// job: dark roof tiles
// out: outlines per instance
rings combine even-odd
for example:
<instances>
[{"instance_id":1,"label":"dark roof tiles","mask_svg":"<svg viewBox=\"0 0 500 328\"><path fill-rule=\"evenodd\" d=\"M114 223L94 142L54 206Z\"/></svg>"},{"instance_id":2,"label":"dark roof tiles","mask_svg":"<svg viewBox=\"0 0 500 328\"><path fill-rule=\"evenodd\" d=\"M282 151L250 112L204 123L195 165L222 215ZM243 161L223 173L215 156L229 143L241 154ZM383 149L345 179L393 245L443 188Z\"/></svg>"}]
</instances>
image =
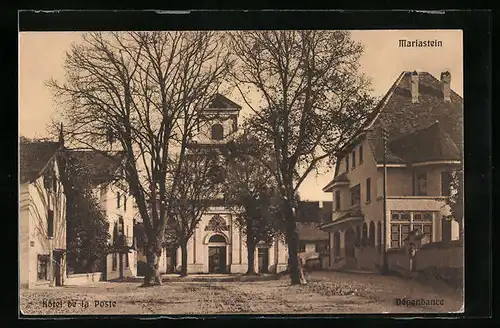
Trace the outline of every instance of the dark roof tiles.
<instances>
[{"instance_id":1,"label":"dark roof tiles","mask_svg":"<svg viewBox=\"0 0 500 328\"><path fill-rule=\"evenodd\" d=\"M241 109L241 106L234 102L228 98L221 94L217 93L218 94L215 94L209 106L209 110L211 108L224 109L222 108L233 109Z\"/></svg>"},{"instance_id":2,"label":"dark roof tiles","mask_svg":"<svg viewBox=\"0 0 500 328\"><path fill-rule=\"evenodd\" d=\"M308 223L302 222L297 222L297 227L299 238L300 240L305 241L315 241L328 240L328 232L323 231L319 229L318 224L313 222L306 222Z\"/></svg>"},{"instance_id":3,"label":"dark roof tiles","mask_svg":"<svg viewBox=\"0 0 500 328\"><path fill-rule=\"evenodd\" d=\"M88 150L76 151L78 150L70 150L69 152L71 157L84 164L88 170L93 180L99 182L105 182L113 180L116 178L117 172L122 163L124 156L123 152L118 152L110 154L104 154L96 151Z\"/></svg>"},{"instance_id":4,"label":"dark roof tiles","mask_svg":"<svg viewBox=\"0 0 500 328\"><path fill-rule=\"evenodd\" d=\"M407 162L411 163L441 160L460 160L460 151L455 143L449 135L444 130L439 122L436 122L425 128L404 136L390 142L389 147L393 153L397 154Z\"/></svg>"},{"instance_id":5,"label":"dark roof tiles","mask_svg":"<svg viewBox=\"0 0 500 328\"><path fill-rule=\"evenodd\" d=\"M19 145L20 151L19 165L20 167L20 183L32 182L38 178L48 163L56 153L60 147L59 142L45 141L24 141L22 139Z\"/></svg>"},{"instance_id":6,"label":"dark roof tiles","mask_svg":"<svg viewBox=\"0 0 500 328\"><path fill-rule=\"evenodd\" d=\"M419 100L416 104L412 102L411 91L410 72L403 72L396 84L392 87L388 97L385 97L386 103L376 109L372 127L368 134L369 143L373 150L377 161L381 162L383 157L382 136L382 126L387 128L389 141L414 133L438 121L440 122L440 127L445 133L434 135L434 137L445 137L451 139L444 142L448 148L452 142L460 150L462 143L462 106L463 102L461 97L451 90L451 101L445 103L442 90L442 82L427 72L419 72ZM408 161L394 153L394 149L389 149L386 161L399 163ZM443 143L441 140L432 138L429 142Z\"/></svg>"}]
</instances>

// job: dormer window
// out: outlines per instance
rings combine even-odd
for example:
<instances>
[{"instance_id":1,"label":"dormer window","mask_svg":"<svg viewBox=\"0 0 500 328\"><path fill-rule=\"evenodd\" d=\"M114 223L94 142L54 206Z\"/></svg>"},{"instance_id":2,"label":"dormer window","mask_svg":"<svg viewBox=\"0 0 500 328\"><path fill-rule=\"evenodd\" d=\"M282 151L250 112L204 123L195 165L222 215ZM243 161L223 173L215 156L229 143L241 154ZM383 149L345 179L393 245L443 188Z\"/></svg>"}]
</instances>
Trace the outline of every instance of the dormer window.
<instances>
[{"instance_id":1,"label":"dormer window","mask_svg":"<svg viewBox=\"0 0 500 328\"><path fill-rule=\"evenodd\" d=\"M220 124L215 124L212 126L211 135L211 139L214 140L222 140L223 138L223 126Z\"/></svg>"}]
</instances>

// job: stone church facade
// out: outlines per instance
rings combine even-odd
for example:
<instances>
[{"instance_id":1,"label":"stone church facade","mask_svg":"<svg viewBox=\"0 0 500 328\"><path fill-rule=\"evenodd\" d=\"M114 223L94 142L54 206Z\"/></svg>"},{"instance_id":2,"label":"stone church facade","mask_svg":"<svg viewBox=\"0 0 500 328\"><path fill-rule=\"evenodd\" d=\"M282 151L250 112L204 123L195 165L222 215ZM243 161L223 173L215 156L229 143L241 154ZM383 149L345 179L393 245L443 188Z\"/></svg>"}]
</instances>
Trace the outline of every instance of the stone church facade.
<instances>
[{"instance_id":1,"label":"stone church facade","mask_svg":"<svg viewBox=\"0 0 500 328\"><path fill-rule=\"evenodd\" d=\"M196 230L187 245L187 265L188 273L245 273L248 265L248 256L245 237L241 230L235 223L233 214L224 206L223 202L214 202L213 206L203 215ZM200 111L200 124L198 128L198 134L192 139L191 147L214 147L225 144L238 131L238 118L241 107L224 96L216 94L209 108ZM272 273L285 271L287 267L288 257L287 245L282 241L276 240L271 244L262 244L257 246L255 252L255 270L260 273ZM162 262L166 264L163 271L172 273L180 271L181 261L181 252L180 248L171 253L165 252L160 260L160 267L162 267Z\"/></svg>"}]
</instances>

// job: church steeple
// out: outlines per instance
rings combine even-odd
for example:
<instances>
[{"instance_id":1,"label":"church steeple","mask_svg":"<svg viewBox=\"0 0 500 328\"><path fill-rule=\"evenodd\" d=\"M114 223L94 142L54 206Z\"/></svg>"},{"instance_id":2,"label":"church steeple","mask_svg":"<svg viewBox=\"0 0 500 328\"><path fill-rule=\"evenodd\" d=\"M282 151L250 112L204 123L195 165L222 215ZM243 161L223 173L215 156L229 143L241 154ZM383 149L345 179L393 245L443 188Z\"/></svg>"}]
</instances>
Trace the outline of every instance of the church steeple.
<instances>
[{"instance_id":1,"label":"church steeple","mask_svg":"<svg viewBox=\"0 0 500 328\"><path fill-rule=\"evenodd\" d=\"M198 131L198 135L193 139L194 143L209 144L223 144L227 142L230 137L238 130L238 118L241 106L224 96L218 93L216 93L213 97L208 107L200 111L199 116L200 126Z\"/></svg>"}]
</instances>

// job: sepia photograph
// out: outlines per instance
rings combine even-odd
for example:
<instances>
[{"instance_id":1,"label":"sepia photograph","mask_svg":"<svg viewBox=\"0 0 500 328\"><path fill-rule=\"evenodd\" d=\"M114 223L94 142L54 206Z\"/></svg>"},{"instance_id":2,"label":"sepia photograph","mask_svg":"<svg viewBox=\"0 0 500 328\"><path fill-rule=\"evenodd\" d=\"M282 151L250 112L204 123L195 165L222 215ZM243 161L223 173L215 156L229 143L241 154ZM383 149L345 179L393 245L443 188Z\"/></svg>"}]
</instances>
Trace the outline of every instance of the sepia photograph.
<instances>
[{"instance_id":1,"label":"sepia photograph","mask_svg":"<svg viewBox=\"0 0 500 328\"><path fill-rule=\"evenodd\" d=\"M310 30L27 31L19 31L19 183L18 256L19 310L22 316L133 315L228 315L464 313L464 303L463 30Z\"/></svg>"}]
</instances>

